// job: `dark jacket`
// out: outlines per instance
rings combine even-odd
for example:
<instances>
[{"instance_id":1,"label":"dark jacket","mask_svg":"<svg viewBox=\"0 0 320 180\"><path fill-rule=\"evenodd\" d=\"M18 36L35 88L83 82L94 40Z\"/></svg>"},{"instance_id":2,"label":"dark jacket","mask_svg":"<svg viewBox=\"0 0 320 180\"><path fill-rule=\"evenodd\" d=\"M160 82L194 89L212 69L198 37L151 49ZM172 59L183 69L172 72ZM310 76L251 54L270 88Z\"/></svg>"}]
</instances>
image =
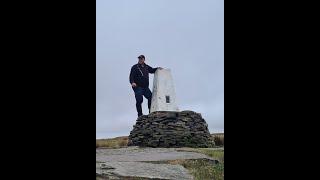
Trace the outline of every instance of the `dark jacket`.
<instances>
[{"instance_id":1,"label":"dark jacket","mask_svg":"<svg viewBox=\"0 0 320 180\"><path fill-rule=\"evenodd\" d=\"M145 63L142 68L142 65L138 63L138 64L133 65L130 72L129 80L130 84L135 83L140 87L144 87L144 88L149 86L149 73L154 73L157 69L158 68L153 68L146 64Z\"/></svg>"}]
</instances>

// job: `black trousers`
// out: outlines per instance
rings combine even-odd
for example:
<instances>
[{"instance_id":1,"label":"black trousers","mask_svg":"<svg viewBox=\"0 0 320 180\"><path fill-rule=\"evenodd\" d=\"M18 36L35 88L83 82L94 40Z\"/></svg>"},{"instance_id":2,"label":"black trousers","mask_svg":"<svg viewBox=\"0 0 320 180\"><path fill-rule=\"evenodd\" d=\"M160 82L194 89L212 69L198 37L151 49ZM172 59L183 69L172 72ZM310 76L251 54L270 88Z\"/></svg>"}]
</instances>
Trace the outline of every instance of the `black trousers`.
<instances>
[{"instance_id":1,"label":"black trousers","mask_svg":"<svg viewBox=\"0 0 320 180\"><path fill-rule=\"evenodd\" d=\"M141 87L134 87L133 89L135 93L136 104L137 114L138 112L138 117L142 115L143 115L142 110L143 95L147 100L148 98L148 102L149 114L150 112L151 105L152 93L148 87L145 88Z\"/></svg>"}]
</instances>

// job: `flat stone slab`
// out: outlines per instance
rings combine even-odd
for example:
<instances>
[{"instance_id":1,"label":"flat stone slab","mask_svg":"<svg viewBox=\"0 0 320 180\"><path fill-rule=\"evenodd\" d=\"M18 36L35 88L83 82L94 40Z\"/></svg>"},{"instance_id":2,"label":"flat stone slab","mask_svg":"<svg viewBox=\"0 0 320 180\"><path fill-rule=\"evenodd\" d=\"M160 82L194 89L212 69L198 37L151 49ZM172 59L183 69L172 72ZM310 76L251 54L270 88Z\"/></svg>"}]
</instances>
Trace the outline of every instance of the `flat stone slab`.
<instances>
[{"instance_id":1,"label":"flat stone slab","mask_svg":"<svg viewBox=\"0 0 320 180\"><path fill-rule=\"evenodd\" d=\"M181 159L209 159L213 160L212 158L203 154L194 152L190 152L178 151L181 150L188 150L188 148L143 148L132 146L131 147L115 149L96 149L96 173L99 175L104 175L112 179L121 179L121 177L138 177L154 179L183 179L188 180L193 178L189 173L187 169L180 165L175 165L159 163L153 163L159 161L163 161Z\"/></svg>"},{"instance_id":2,"label":"flat stone slab","mask_svg":"<svg viewBox=\"0 0 320 180\"><path fill-rule=\"evenodd\" d=\"M134 146L132 147L116 149L97 149L96 152L96 161L103 162L133 162L160 161L172 160L181 159L202 159L204 158L211 159L211 158L203 154L194 152L187 152L179 151L175 150L180 148L141 148Z\"/></svg>"},{"instance_id":3,"label":"flat stone slab","mask_svg":"<svg viewBox=\"0 0 320 180\"><path fill-rule=\"evenodd\" d=\"M106 169L106 170L97 168L97 173L100 174L105 174L110 175L116 177L141 177L148 178L153 179L151 178L164 179L177 179L190 180L194 178L189 174L188 170L183 167L180 165L160 164L156 164L141 162L105 162L104 164L109 167L113 167L115 169Z\"/></svg>"}]
</instances>

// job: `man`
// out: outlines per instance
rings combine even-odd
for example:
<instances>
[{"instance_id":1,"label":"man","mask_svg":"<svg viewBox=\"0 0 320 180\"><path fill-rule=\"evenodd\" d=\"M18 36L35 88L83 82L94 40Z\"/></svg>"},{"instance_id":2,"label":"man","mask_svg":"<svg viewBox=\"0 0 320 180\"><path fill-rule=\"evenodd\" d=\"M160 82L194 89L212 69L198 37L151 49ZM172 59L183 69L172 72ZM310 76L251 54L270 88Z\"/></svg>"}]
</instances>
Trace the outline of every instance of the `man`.
<instances>
[{"instance_id":1,"label":"man","mask_svg":"<svg viewBox=\"0 0 320 180\"><path fill-rule=\"evenodd\" d=\"M141 54L138 58L138 63L132 66L130 73L129 80L133 90L135 94L136 103L136 107L138 115L138 117L144 114L142 112L142 107L141 105L143 101L143 96L148 99L148 104L149 112L150 114L151 102L152 94L149 88L149 73L155 73L155 71L159 68L160 70L164 68L160 68L162 67L153 68L146 64L145 63L145 56Z\"/></svg>"}]
</instances>

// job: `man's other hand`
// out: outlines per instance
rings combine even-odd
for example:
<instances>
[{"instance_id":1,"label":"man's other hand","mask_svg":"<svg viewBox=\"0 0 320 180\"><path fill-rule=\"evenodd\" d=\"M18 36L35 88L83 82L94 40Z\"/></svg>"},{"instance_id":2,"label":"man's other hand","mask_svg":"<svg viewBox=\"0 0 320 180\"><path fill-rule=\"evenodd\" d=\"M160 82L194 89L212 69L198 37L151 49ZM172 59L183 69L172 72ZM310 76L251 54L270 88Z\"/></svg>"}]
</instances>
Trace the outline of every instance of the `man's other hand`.
<instances>
[{"instance_id":1,"label":"man's other hand","mask_svg":"<svg viewBox=\"0 0 320 180\"><path fill-rule=\"evenodd\" d=\"M137 86L136 83L132 83L132 85L131 83L132 87L136 87Z\"/></svg>"}]
</instances>

